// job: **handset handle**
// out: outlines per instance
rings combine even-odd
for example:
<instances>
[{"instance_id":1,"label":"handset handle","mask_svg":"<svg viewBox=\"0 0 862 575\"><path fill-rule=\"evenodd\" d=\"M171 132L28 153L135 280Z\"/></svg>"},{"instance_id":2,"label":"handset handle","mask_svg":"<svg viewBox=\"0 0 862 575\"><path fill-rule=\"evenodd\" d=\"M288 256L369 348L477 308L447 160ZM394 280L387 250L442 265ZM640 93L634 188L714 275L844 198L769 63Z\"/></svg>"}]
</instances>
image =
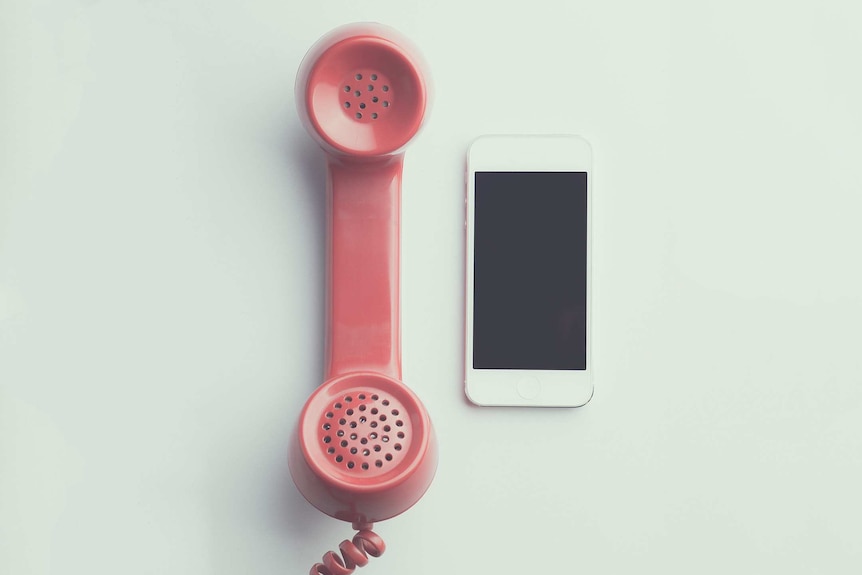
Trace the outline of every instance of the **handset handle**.
<instances>
[{"instance_id":1,"label":"handset handle","mask_svg":"<svg viewBox=\"0 0 862 575\"><path fill-rule=\"evenodd\" d=\"M358 371L374 371L401 380L400 319L400 206L403 153L370 161L346 160L336 156L327 156L328 239L327 246L327 341L324 370L326 380L346 373Z\"/></svg>"}]
</instances>

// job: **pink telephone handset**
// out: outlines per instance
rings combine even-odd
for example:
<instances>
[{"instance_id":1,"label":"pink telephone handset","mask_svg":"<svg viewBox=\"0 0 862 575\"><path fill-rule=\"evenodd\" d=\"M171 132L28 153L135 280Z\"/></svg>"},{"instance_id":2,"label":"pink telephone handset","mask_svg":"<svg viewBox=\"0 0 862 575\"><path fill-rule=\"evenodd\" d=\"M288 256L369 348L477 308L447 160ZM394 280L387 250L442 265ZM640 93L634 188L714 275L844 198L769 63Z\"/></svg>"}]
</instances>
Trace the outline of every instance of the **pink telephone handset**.
<instances>
[{"instance_id":1,"label":"pink telephone handset","mask_svg":"<svg viewBox=\"0 0 862 575\"><path fill-rule=\"evenodd\" d=\"M382 539L371 530L374 522L394 517L414 505L428 489L437 468L437 444L429 415L415 394L401 382L399 269L400 199L404 147L419 130L428 104L428 89L419 55L406 39L389 27L369 23L344 26L325 35L313 46L301 64L296 83L296 97L299 114L307 131L326 152L327 168L328 219L325 382L307 399L291 443L288 466L299 491L314 507L335 518L350 522L359 533L340 544L341 556L330 550L309 572L313 575L345 575L385 551Z\"/></svg>"}]
</instances>

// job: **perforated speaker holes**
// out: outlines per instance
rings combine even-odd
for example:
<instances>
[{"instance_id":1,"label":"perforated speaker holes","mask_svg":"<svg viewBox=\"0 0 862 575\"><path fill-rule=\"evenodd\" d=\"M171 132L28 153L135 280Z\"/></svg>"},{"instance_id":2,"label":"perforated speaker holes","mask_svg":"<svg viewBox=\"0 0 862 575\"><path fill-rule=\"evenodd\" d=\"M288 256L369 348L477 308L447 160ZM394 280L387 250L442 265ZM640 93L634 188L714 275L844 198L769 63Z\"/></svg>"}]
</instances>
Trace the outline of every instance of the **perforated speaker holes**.
<instances>
[{"instance_id":1,"label":"perforated speaker holes","mask_svg":"<svg viewBox=\"0 0 862 575\"><path fill-rule=\"evenodd\" d=\"M322 418L320 436L321 446L332 462L352 472L368 474L385 471L400 461L409 446L409 428L404 407L395 399L370 392L348 393L332 403Z\"/></svg>"},{"instance_id":2,"label":"perforated speaker holes","mask_svg":"<svg viewBox=\"0 0 862 575\"><path fill-rule=\"evenodd\" d=\"M356 72L342 83L342 105L346 113L357 121L366 122L374 121L384 117L392 103L391 83L385 76L376 71L362 70Z\"/></svg>"}]
</instances>

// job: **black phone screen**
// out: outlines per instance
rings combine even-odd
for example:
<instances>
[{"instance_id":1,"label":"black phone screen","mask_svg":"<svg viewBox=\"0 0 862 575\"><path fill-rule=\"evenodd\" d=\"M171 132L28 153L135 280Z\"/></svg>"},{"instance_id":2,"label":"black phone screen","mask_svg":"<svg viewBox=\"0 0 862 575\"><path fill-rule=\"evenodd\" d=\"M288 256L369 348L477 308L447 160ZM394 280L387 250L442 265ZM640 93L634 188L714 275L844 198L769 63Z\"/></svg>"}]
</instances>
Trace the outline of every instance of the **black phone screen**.
<instances>
[{"instance_id":1,"label":"black phone screen","mask_svg":"<svg viewBox=\"0 0 862 575\"><path fill-rule=\"evenodd\" d=\"M588 205L586 172L475 172L473 331L473 369L585 370L587 354Z\"/></svg>"}]
</instances>

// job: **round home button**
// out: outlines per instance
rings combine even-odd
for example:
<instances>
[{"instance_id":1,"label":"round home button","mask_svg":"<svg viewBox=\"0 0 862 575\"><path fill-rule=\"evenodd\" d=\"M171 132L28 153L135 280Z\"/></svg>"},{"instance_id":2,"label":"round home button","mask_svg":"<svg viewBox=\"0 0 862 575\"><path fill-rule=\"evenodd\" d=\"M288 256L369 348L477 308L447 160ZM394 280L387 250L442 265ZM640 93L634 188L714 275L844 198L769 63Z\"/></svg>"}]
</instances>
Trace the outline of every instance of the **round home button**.
<instances>
[{"instance_id":1,"label":"round home button","mask_svg":"<svg viewBox=\"0 0 862 575\"><path fill-rule=\"evenodd\" d=\"M541 384L537 378L531 376L527 376L520 379L517 384L517 392L523 399L535 399L540 394L541 388Z\"/></svg>"}]
</instances>

